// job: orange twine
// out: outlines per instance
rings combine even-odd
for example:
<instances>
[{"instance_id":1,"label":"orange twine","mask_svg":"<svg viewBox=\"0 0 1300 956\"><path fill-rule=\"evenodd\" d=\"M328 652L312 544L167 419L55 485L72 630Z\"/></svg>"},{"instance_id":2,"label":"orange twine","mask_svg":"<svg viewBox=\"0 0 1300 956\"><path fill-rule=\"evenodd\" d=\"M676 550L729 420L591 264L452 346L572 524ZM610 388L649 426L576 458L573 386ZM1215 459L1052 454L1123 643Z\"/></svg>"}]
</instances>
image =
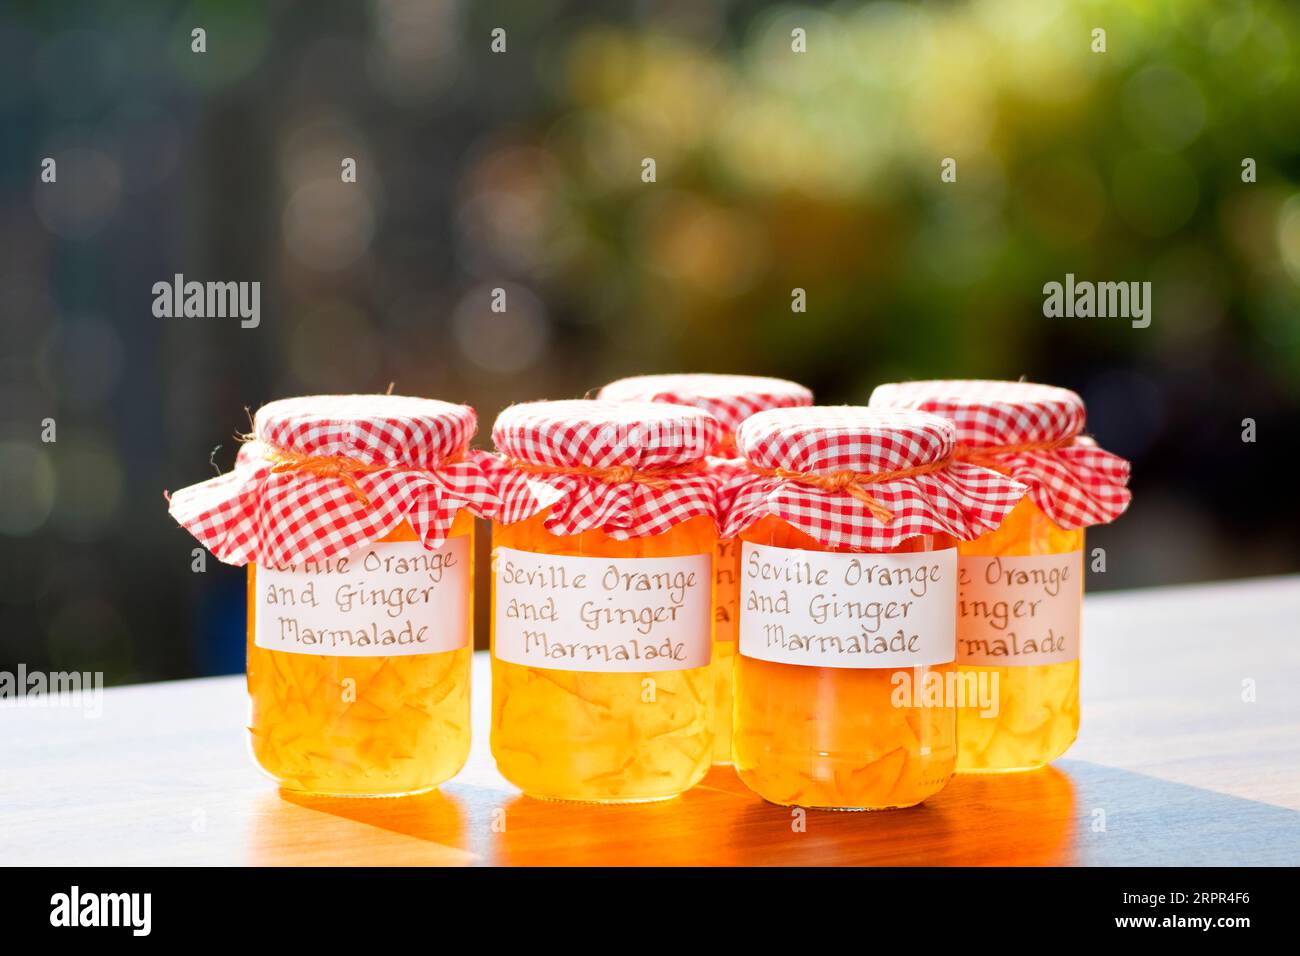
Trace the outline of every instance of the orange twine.
<instances>
[{"instance_id":1,"label":"orange twine","mask_svg":"<svg viewBox=\"0 0 1300 956\"><path fill-rule=\"evenodd\" d=\"M698 473L705 469L705 462L697 461L685 466L670 466L639 470L629 465L600 468L585 465L567 466L557 466L543 465L512 458L506 461L512 468L531 474L568 476L589 478L611 484L636 483L658 490L666 489L672 479Z\"/></svg>"},{"instance_id":2,"label":"orange twine","mask_svg":"<svg viewBox=\"0 0 1300 956\"><path fill-rule=\"evenodd\" d=\"M894 515L890 510L863 488L863 485L879 483L928 474L947 468L952 461L949 457L937 461L909 468L876 473L866 473L847 470L826 474L793 471L781 468L761 468L751 465L749 470L761 475L813 486L832 492L843 491L864 504L877 519L886 524L894 521Z\"/></svg>"},{"instance_id":3,"label":"orange twine","mask_svg":"<svg viewBox=\"0 0 1300 956\"><path fill-rule=\"evenodd\" d=\"M1076 437L1074 434L1051 441L1029 442L1009 445L982 447L959 447L954 450L953 457L957 460L997 470L1002 470L1000 460L1002 456L1029 451L1042 451L1053 450L1073 443Z\"/></svg>"},{"instance_id":4,"label":"orange twine","mask_svg":"<svg viewBox=\"0 0 1300 956\"><path fill-rule=\"evenodd\" d=\"M363 505L370 506L371 502L356 480L357 475L386 471L431 473L437 468L387 462L369 463L343 455L321 456L309 455L265 443L266 458L273 463L271 473L299 472L326 478L336 478L343 481ZM463 450L440 462L439 467L454 463L463 457Z\"/></svg>"}]
</instances>

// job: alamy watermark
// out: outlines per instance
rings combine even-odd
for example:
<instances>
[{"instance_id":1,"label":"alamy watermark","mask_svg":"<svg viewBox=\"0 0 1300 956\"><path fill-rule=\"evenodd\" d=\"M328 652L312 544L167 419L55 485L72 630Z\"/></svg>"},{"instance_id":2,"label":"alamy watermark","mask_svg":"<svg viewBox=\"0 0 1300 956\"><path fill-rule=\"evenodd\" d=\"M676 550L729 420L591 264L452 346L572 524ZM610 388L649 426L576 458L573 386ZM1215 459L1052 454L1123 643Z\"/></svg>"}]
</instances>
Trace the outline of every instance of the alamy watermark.
<instances>
[{"instance_id":1,"label":"alamy watermark","mask_svg":"<svg viewBox=\"0 0 1300 956\"><path fill-rule=\"evenodd\" d=\"M151 932L151 914L152 894L147 892L96 893L83 891L74 884L67 893L56 893L51 898L50 925L57 928L70 928L85 927L96 928L113 927L130 928L134 936L148 936Z\"/></svg>"},{"instance_id":2,"label":"alamy watermark","mask_svg":"<svg viewBox=\"0 0 1300 956\"><path fill-rule=\"evenodd\" d=\"M604 424L597 432L596 441L600 446L617 451L635 450L652 452L705 447L709 426L704 420L688 415L684 417L663 420Z\"/></svg>"},{"instance_id":3,"label":"alamy watermark","mask_svg":"<svg viewBox=\"0 0 1300 956\"><path fill-rule=\"evenodd\" d=\"M186 281L183 274L177 273L171 282L161 281L153 285L153 316L160 318L239 318L242 328L257 328L260 324L260 282Z\"/></svg>"},{"instance_id":4,"label":"alamy watermark","mask_svg":"<svg viewBox=\"0 0 1300 956\"><path fill-rule=\"evenodd\" d=\"M1076 281L1073 273L1068 273L1063 282L1050 281L1043 286L1044 301L1043 316L1051 318L1090 318L1129 318L1133 328L1145 328L1150 325L1152 301L1151 282L1104 282Z\"/></svg>"},{"instance_id":5,"label":"alamy watermark","mask_svg":"<svg viewBox=\"0 0 1300 956\"><path fill-rule=\"evenodd\" d=\"M909 670L897 670L891 676L891 705L896 708L969 708L978 709L980 717L997 717L1000 711L1000 676L998 671L990 669L949 670L945 672L917 667Z\"/></svg>"},{"instance_id":6,"label":"alamy watermark","mask_svg":"<svg viewBox=\"0 0 1300 956\"><path fill-rule=\"evenodd\" d=\"M96 719L102 716L104 681L103 672L49 672L29 669L21 662L15 671L0 670L0 707L27 707L81 709L84 717Z\"/></svg>"}]
</instances>

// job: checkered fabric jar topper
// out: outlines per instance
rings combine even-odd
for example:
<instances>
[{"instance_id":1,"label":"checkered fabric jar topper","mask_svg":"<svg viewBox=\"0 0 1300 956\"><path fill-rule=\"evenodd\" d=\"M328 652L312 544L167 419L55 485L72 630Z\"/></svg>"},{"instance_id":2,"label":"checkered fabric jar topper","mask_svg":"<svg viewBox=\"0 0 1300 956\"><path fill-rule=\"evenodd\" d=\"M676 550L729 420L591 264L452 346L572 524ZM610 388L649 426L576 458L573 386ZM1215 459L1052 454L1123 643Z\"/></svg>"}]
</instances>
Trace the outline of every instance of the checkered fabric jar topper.
<instances>
[{"instance_id":1,"label":"checkered fabric jar topper","mask_svg":"<svg viewBox=\"0 0 1300 956\"><path fill-rule=\"evenodd\" d=\"M812 405L812 392L802 385L782 379L756 376L721 374L661 374L638 376L620 379L605 386L598 393L598 398L620 401L646 401L686 405L702 409L715 417L724 429L722 454L735 453L734 432L745 419L758 412L774 408Z\"/></svg>"},{"instance_id":2,"label":"checkered fabric jar topper","mask_svg":"<svg viewBox=\"0 0 1300 956\"><path fill-rule=\"evenodd\" d=\"M647 401L685 405L702 409L713 415L723 427L723 437L716 456L710 457L708 471L720 484L720 493L725 495L729 480L743 469L743 462L737 458L735 431L745 419L758 412L774 408L808 406L813 402L813 393L802 385L783 379L749 375L680 373L636 376L617 380L603 387L598 394L598 398L622 401ZM718 505L724 513L729 506L729 502L721 498Z\"/></svg>"},{"instance_id":3,"label":"checkered fabric jar topper","mask_svg":"<svg viewBox=\"0 0 1300 956\"><path fill-rule=\"evenodd\" d=\"M483 461L491 456L467 448L478 424L472 407L428 399L385 395L330 395L300 397L268 403L256 413L252 434L241 448L233 471L172 493L168 512L220 560L230 564L287 565L342 555L380 539L407 520L427 549L439 548L462 507L481 517L492 517L499 502Z\"/></svg>"},{"instance_id":4,"label":"checkered fabric jar topper","mask_svg":"<svg viewBox=\"0 0 1300 956\"><path fill-rule=\"evenodd\" d=\"M509 525L549 509L544 526L554 535L570 535L598 529L618 540L655 535L699 514L718 520L716 484L705 473L705 458L717 448L723 429L715 417L695 408L660 403L607 401L599 399L529 403L512 406L501 413L493 428L493 440L500 454L495 474L502 507L496 520Z\"/></svg>"},{"instance_id":5,"label":"checkered fabric jar topper","mask_svg":"<svg viewBox=\"0 0 1300 956\"><path fill-rule=\"evenodd\" d=\"M737 445L747 464L747 472L732 480L732 505L723 527L723 537L734 537L764 516L775 515L828 547L859 551L886 551L919 534L945 533L967 541L995 528L1025 494L1027 487L993 470L953 460L954 426L944 419L921 412L847 406L813 407L766 410L747 419L737 431Z\"/></svg>"},{"instance_id":6,"label":"checkered fabric jar topper","mask_svg":"<svg viewBox=\"0 0 1300 956\"><path fill-rule=\"evenodd\" d=\"M869 400L872 407L919 409L952 420L956 429L956 458L1001 471L1028 486L1030 499L1059 527L1070 530L1111 522L1126 510L1132 496L1127 486L1131 467L1125 459L1099 448L1093 439L1083 435L1086 413L1081 396L1064 388L1024 382L961 380L935 380L880 385Z\"/></svg>"}]
</instances>

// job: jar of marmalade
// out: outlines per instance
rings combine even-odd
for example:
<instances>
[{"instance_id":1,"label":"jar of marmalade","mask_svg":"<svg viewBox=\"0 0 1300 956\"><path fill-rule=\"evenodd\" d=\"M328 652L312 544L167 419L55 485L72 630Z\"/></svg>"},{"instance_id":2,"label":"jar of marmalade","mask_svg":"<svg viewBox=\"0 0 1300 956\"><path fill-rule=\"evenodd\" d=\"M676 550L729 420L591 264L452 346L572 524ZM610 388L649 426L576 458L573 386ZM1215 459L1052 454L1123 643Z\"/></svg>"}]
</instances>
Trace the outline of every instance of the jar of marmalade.
<instances>
[{"instance_id":1,"label":"jar of marmalade","mask_svg":"<svg viewBox=\"0 0 1300 956\"><path fill-rule=\"evenodd\" d=\"M309 396L273 402L260 409L233 471L172 494L170 513L222 561L248 567L247 683L250 696L249 742L257 764L287 790L344 796L391 796L430 790L453 776L465 762L470 744L470 662L472 653L473 515L492 515L496 500L478 454L466 449L477 424L472 408L400 395Z\"/></svg>"},{"instance_id":2,"label":"jar of marmalade","mask_svg":"<svg viewBox=\"0 0 1300 956\"><path fill-rule=\"evenodd\" d=\"M958 665L963 677L975 683L984 699L959 709L957 772L999 772L1035 769L1061 756L1075 740L1079 725L1079 654L1084 568L1084 528L1116 519L1129 505L1129 464L1082 435L1086 412L1080 396L1066 389L1024 382L974 381L919 381L879 386L870 400L873 407L921 409L951 419L956 429L956 458L998 470L1029 486L1029 494L996 529L959 545Z\"/></svg>"},{"instance_id":3,"label":"jar of marmalade","mask_svg":"<svg viewBox=\"0 0 1300 956\"><path fill-rule=\"evenodd\" d=\"M709 458L708 473L718 480L720 491L719 509L725 514L727 481L737 472L735 430L748 416L767 409L812 405L813 394L804 386L778 378L722 374L662 374L623 378L601 388L599 398L624 401L650 401L686 405L703 409L717 418L723 429L719 456ZM736 540L719 539L715 561L716 597L712 672L714 681L714 764L731 763L732 678L738 616L737 600L740 552Z\"/></svg>"},{"instance_id":4,"label":"jar of marmalade","mask_svg":"<svg viewBox=\"0 0 1300 956\"><path fill-rule=\"evenodd\" d=\"M1026 492L1023 486L992 471L952 461L953 427L948 421L924 413L847 407L812 407L763 411L742 423L736 437L749 474L735 480L734 499L722 532L742 541L739 644L735 672L734 763L743 782L765 799L778 804L842 810L872 810L913 806L944 787L956 762L956 639L957 541L972 538L995 526Z\"/></svg>"},{"instance_id":5,"label":"jar of marmalade","mask_svg":"<svg viewBox=\"0 0 1300 956\"><path fill-rule=\"evenodd\" d=\"M492 436L502 456L497 484L503 506L493 526L492 751L502 774L527 794L538 798L607 803L651 801L672 798L697 783L709 768L713 751L711 648L714 555L717 536L716 486L704 472L706 456L718 446L720 425L698 409L663 404L597 401L534 402L509 408L497 419Z\"/></svg>"}]
</instances>

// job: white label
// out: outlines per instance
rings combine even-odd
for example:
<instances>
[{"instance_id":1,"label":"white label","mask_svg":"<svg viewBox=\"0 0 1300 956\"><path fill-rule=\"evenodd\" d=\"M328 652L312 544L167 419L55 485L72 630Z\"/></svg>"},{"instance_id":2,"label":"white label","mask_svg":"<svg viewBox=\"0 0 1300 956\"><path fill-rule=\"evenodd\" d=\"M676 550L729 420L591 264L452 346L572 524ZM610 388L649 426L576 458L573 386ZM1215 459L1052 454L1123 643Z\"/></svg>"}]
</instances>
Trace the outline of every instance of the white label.
<instances>
[{"instance_id":1,"label":"white label","mask_svg":"<svg viewBox=\"0 0 1300 956\"><path fill-rule=\"evenodd\" d=\"M954 661L957 549L903 554L846 554L773 547L744 542L742 554L739 652L745 656L778 663L845 668L888 668L924 666Z\"/></svg>"},{"instance_id":2,"label":"white label","mask_svg":"<svg viewBox=\"0 0 1300 956\"><path fill-rule=\"evenodd\" d=\"M333 656L392 656L443 652L465 647L469 640L469 573L471 557L468 535L451 536L438 550L428 550L418 541L373 543L341 557L282 567L261 565L256 569L255 645L283 652Z\"/></svg>"},{"instance_id":3,"label":"white label","mask_svg":"<svg viewBox=\"0 0 1300 956\"><path fill-rule=\"evenodd\" d=\"M1083 570L1081 549L1054 555L997 557L991 556L962 556L959 561L958 660L962 664L989 666L1027 666L1067 662L1078 659Z\"/></svg>"},{"instance_id":4,"label":"white label","mask_svg":"<svg viewBox=\"0 0 1300 956\"><path fill-rule=\"evenodd\" d=\"M499 660L535 667L570 671L649 672L701 667L710 663L713 554L660 558L596 558L544 554L499 547L494 549L495 603L494 651Z\"/></svg>"}]
</instances>

